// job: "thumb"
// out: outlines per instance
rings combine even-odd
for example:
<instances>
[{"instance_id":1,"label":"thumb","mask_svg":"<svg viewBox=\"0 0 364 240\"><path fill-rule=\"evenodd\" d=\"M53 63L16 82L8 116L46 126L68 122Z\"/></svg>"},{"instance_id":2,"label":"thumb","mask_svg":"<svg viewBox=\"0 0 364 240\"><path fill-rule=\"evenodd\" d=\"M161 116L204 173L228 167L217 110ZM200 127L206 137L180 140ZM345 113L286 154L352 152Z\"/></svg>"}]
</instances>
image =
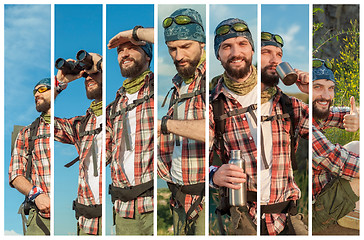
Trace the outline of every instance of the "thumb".
<instances>
[{"instance_id":1,"label":"thumb","mask_svg":"<svg viewBox=\"0 0 364 240\"><path fill-rule=\"evenodd\" d=\"M350 101L351 106L350 113L350 114L354 114L357 113L357 108L356 107L355 100L354 96L351 96Z\"/></svg>"}]
</instances>

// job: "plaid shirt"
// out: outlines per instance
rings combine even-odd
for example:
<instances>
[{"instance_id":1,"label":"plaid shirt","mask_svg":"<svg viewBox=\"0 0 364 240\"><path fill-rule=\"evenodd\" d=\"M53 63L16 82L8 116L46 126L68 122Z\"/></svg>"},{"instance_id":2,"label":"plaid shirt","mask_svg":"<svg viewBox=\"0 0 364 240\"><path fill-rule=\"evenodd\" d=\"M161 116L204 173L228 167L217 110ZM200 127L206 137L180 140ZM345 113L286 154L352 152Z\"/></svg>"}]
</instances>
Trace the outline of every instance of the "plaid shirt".
<instances>
[{"instance_id":1,"label":"plaid shirt","mask_svg":"<svg viewBox=\"0 0 364 240\"><path fill-rule=\"evenodd\" d=\"M95 199L88 183L86 179L87 174L85 166L85 160L91 152L90 152L94 135L86 135L80 138L81 124L81 119L82 119L91 114L91 116L85 127L85 131L90 131L95 129L100 126L96 126L96 116L91 109L88 109L85 116L67 119L55 118L54 124L54 136L55 140L64 143L76 145L75 146L79 155L79 169L78 192L77 198L79 203L86 205L96 205ZM89 219L82 216L80 216L78 220L79 226L82 230L83 229L86 233L94 235L98 234L98 230L99 218L93 218ZM100 167L99 184L99 199L102 200L102 156L99 164Z\"/></svg>"},{"instance_id":2,"label":"plaid shirt","mask_svg":"<svg viewBox=\"0 0 364 240\"><path fill-rule=\"evenodd\" d=\"M210 166L212 163L214 150L220 157L224 153L224 160L223 164L227 164L230 157L230 150L241 150L242 156L245 160L245 171L247 175L247 187L249 191L257 191L257 148L250 130L247 118L247 113L230 117L225 120L225 131L223 135L225 150L220 149L220 145L215 135L215 123L212 105L211 102L217 99L220 94L224 94L224 113L234 110L242 109L243 107L232 95L227 92L223 85L223 77L221 77L210 97L211 100L209 108L209 136L210 158ZM254 222L256 222L256 206L249 209L250 214Z\"/></svg>"},{"instance_id":3,"label":"plaid shirt","mask_svg":"<svg viewBox=\"0 0 364 240\"><path fill-rule=\"evenodd\" d=\"M290 131L291 125L290 120L284 119L271 121L272 125L272 170L270 194L270 199L268 204L273 204L291 200L296 200L300 198L301 192L294 180L293 172L291 164L290 137ZM295 118L295 126L294 133L308 140L309 128L309 109L307 105L301 101L293 97L290 97ZM267 228L269 235L275 235L280 233L284 229L286 218L286 214L265 214ZM277 87L277 93L274 98L271 116L283 114L283 111L280 103L278 102L283 92ZM298 137L295 146L295 151L297 150L298 142Z\"/></svg>"},{"instance_id":4,"label":"plaid shirt","mask_svg":"<svg viewBox=\"0 0 364 240\"><path fill-rule=\"evenodd\" d=\"M183 185L191 185L205 182L205 143L186 138L182 138L181 144L182 148L182 154L181 158L182 168ZM175 135L173 134L164 135L162 134L159 139L158 150L158 175L167 182L173 183L170 171L172 163L172 156L174 148L175 139ZM205 103L201 95L197 95L185 101L185 113L182 119L189 120L197 120L205 118ZM194 80L188 85L188 93L196 91L201 89L201 82L204 77L205 79L206 66L206 62L204 61L196 68ZM177 74L172 80L172 81L176 88L171 97L171 100L179 97L179 90L183 81L183 79ZM184 203L186 214L193 203L198 197L198 196L186 194L185 205ZM190 215L193 217L200 211L202 210L202 202L197 209ZM169 116L173 116L173 108L171 105L167 115ZM171 205L176 206L175 200L171 198ZM194 117L191 119L187 117L189 115Z\"/></svg>"},{"instance_id":5,"label":"plaid shirt","mask_svg":"<svg viewBox=\"0 0 364 240\"><path fill-rule=\"evenodd\" d=\"M40 187L49 197L50 195L51 169L51 161L50 138L49 137L45 138L39 138L34 140L34 149L32 153L31 184ZM11 187L15 187L10 183L18 176L26 176L26 172L28 160L28 156L27 155L29 146L30 130L30 125L21 130L18 134L17 138L15 142L14 149L12 153L11 160L9 168L9 182ZM37 136L43 135L50 134L50 125L46 123L42 117L37 131ZM50 213L46 214L40 213L43 217L50 218Z\"/></svg>"},{"instance_id":6,"label":"plaid shirt","mask_svg":"<svg viewBox=\"0 0 364 240\"><path fill-rule=\"evenodd\" d=\"M340 145L331 143L325 136L323 130L332 127L344 128L343 125L343 120L345 115L350 113L350 109L345 107L333 107L328 118L322 122L313 119L312 144L313 148L312 169L313 167L312 182L312 196L314 201L327 183L330 182L333 177L340 176L348 180L352 180L359 171L359 155L348 151Z\"/></svg>"},{"instance_id":7,"label":"plaid shirt","mask_svg":"<svg viewBox=\"0 0 364 240\"><path fill-rule=\"evenodd\" d=\"M135 184L138 185L153 180L154 172L153 158L154 154L154 98L151 98L136 108L136 124L134 164L134 172ZM112 123L110 117L112 113L113 103L110 103L106 110L107 115L106 122L106 148L107 162L110 162L111 175L113 186L123 188L131 186L120 163L123 154L120 150L121 144L125 144L123 137L123 115L117 115ZM121 217L128 218L134 218L134 214L135 200L124 202L116 200L114 204L114 209ZM151 72L145 76L145 83L138 93L138 99L148 96L153 89L154 74ZM153 197L137 197L137 204L139 213L144 213L153 211ZM120 96L116 109L116 112L127 106L128 99L124 87L121 87L116 94Z\"/></svg>"}]
</instances>

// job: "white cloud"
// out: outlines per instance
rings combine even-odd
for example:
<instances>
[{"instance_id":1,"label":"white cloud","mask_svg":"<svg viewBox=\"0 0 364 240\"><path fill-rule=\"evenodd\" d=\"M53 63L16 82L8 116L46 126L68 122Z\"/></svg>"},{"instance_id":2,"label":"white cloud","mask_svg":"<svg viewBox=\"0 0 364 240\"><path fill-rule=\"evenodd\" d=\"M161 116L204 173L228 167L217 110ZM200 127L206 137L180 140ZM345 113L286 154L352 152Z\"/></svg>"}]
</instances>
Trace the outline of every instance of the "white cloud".
<instances>
[{"instance_id":1,"label":"white cloud","mask_svg":"<svg viewBox=\"0 0 364 240\"><path fill-rule=\"evenodd\" d=\"M174 65L173 62L169 56L169 59L166 58L168 57L164 57L160 55L158 58L158 75L161 76L168 76L170 77L175 75L176 74L176 70Z\"/></svg>"},{"instance_id":2,"label":"white cloud","mask_svg":"<svg viewBox=\"0 0 364 240\"><path fill-rule=\"evenodd\" d=\"M13 230L4 230L4 235L7 236L20 236L23 234L18 233Z\"/></svg>"}]
</instances>

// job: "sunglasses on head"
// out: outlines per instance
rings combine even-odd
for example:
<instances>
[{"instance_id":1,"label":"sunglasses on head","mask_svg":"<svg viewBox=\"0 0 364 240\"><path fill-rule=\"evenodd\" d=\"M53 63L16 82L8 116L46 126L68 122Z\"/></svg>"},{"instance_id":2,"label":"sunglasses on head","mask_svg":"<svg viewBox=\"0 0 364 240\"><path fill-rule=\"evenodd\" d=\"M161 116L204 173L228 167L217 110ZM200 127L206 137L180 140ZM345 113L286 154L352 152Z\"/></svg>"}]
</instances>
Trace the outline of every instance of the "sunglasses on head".
<instances>
[{"instance_id":1,"label":"sunglasses on head","mask_svg":"<svg viewBox=\"0 0 364 240\"><path fill-rule=\"evenodd\" d=\"M216 35L220 35L218 36L224 35L230 32L230 30L234 30L236 32L240 32L249 31L248 26L246 24L242 23L236 23L232 25L223 25L216 29Z\"/></svg>"},{"instance_id":2,"label":"sunglasses on head","mask_svg":"<svg viewBox=\"0 0 364 240\"><path fill-rule=\"evenodd\" d=\"M38 88L33 90L33 94L34 96L37 92L42 93L51 89L51 87L49 86L42 86Z\"/></svg>"},{"instance_id":3,"label":"sunglasses on head","mask_svg":"<svg viewBox=\"0 0 364 240\"><path fill-rule=\"evenodd\" d=\"M283 39L280 35L274 34L272 34L268 32L262 32L261 35L261 40L264 41L272 41L272 40L276 42L282 46L283 48L284 43Z\"/></svg>"},{"instance_id":4,"label":"sunglasses on head","mask_svg":"<svg viewBox=\"0 0 364 240\"><path fill-rule=\"evenodd\" d=\"M166 28L170 27L172 25L173 21L177 24L180 25L184 25L192 23L195 23L199 25L204 29L202 25L194 19L192 17L185 15L178 15L180 16L172 17L168 17L164 19L163 23L163 27Z\"/></svg>"},{"instance_id":5,"label":"sunglasses on head","mask_svg":"<svg viewBox=\"0 0 364 240\"><path fill-rule=\"evenodd\" d=\"M329 60L323 61L318 59L314 59L312 62L312 67L315 68L319 68L323 65L325 65L328 69L332 70L333 68L333 66Z\"/></svg>"}]
</instances>

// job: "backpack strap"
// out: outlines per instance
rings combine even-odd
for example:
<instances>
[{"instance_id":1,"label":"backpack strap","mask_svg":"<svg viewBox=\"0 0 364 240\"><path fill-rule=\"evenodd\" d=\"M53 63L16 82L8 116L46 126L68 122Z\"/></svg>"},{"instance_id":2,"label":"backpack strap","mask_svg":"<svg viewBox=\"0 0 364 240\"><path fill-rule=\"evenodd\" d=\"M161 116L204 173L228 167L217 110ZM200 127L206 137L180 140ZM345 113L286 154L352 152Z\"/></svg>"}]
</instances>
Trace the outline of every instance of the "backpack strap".
<instances>
[{"instance_id":1,"label":"backpack strap","mask_svg":"<svg viewBox=\"0 0 364 240\"><path fill-rule=\"evenodd\" d=\"M26 173L26 179L31 180L31 176L32 160L32 153L34 149L34 143L35 139L50 137L50 134L42 135L37 136L37 131L39 127L40 121L40 117L39 117L33 121L29 128L30 132L30 134L28 146L28 151L27 155L28 157L28 161Z\"/></svg>"},{"instance_id":2,"label":"backpack strap","mask_svg":"<svg viewBox=\"0 0 364 240\"><path fill-rule=\"evenodd\" d=\"M290 125L291 123L290 132L290 136L291 152L290 154L291 158L291 162L293 170L297 170L297 166L295 154L295 144L297 140L298 135L294 133L295 125L295 118L291 99L285 94L283 92L278 102L281 104L283 114L276 115L272 116L262 116L261 118L261 122L270 121L272 121L284 119L290 119ZM264 150L264 144L261 144L262 150L262 156L263 162L265 166L265 170L269 168L266 158ZM263 134L261 130L261 139L263 139Z\"/></svg>"}]
</instances>

